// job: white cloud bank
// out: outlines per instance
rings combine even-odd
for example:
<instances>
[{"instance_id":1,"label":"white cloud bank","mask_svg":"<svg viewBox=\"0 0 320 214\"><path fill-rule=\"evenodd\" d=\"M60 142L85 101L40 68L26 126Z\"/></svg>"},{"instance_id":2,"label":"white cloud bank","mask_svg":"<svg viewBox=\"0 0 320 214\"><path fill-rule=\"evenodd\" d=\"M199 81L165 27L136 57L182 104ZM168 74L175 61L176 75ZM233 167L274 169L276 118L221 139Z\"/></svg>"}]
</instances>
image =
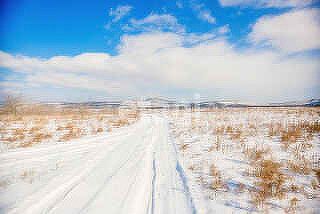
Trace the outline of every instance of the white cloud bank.
<instances>
[{"instance_id":1,"label":"white cloud bank","mask_svg":"<svg viewBox=\"0 0 320 214\"><path fill-rule=\"evenodd\" d=\"M151 94L155 94L171 96L178 96L179 91L199 92L203 95L213 98L217 97L264 101L286 99L300 98L306 95L306 91L311 89L319 91L320 62L316 59L303 57L288 58L273 51L260 51L252 49L241 51L234 49L225 39L217 37L208 39L203 41L193 37L195 35L157 32L159 33L150 32L137 35L124 35L118 47L119 53L114 56L104 53L86 53L75 56L58 56L46 59L33 57L12 55L4 52L0 52L0 66L25 75L24 79L19 81L8 80L0 84L8 90L14 90L33 87L44 88L48 86L94 90L106 94L115 94L125 96L137 96ZM195 39L199 42L186 48L185 44Z\"/></svg>"},{"instance_id":2,"label":"white cloud bank","mask_svg":"<svg viewBox=\"0 0 320 214\"><path fill-rule=\"evenodd\" d=\"M316 49L320 49L320 9L303 9L301 10L294 10L280 15L274 16L265 16L259 19L253 26L252 31L249 36L250 40L255 43L265 43L286 52L296 52Z\"/></svg>"},{"instance_id":3,"label":"white cloud bank","mask_svg":"<svg viewBox=\"0 0 320 214\"><path fill-rule=\"evenodd\" d=\"M310 5L316 1L317 0L219 0L220 4L223 6L248 6L255 7L274 8L285 8L304 7Z\"/></svg>"}]
</instances>

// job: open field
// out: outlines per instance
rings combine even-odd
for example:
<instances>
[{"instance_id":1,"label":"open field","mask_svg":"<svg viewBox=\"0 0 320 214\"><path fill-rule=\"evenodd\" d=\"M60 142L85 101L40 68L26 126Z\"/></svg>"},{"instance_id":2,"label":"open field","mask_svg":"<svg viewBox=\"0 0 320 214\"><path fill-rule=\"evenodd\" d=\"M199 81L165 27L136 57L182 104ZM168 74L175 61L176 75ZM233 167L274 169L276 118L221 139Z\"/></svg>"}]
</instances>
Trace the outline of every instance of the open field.
<instances>
[{"instance_id":1,"label":"open field","mask_svg":"<svg viewBox=\"0 0 320 214\"><path fill-rule=\"evenodd\" d=\"M117 1L103 0L77 1L30 1L1 0L0 6L0 214L320 214L320 0L231 0Z\"/></svg>"},{"instance_id":2,"label":"open field","mask_svg":"<svg viewBox=\"0 0 320 214\"><path fill-rule=\"evenodd\" d=\"M320 209L319 189L320 175L320 108L227 108L223 109L184 111L169 112L169 119L171 126L171 135L176 139L176 143L179 150L179 157L186 171L191 183L194 200L200 213L215 213L220 210L230 213L240 213L264 211L286 213L318 213Z\"/></svg>"},{"instance_id":3,"label":"open field","mask_svg":"<svg viewBox=\"0 0 320 214\"><path fill-rule=\"evenodd\" d=\"M41 106L15 114L1 114L1 140L2 150L0 154L0 213L61 213L62 211L70 213L98 213L102 210L107 210L111 213L177 213L236 213L318 213L320 209L319 185L320 177L320 108L302 107L257 108L167 109L139 110L116 108L111 109L65 108L48 109Z\"/></svg>"},{"instance_id":4,"label":"open field","mask_svg":"<svg viewBox=\"0 0 320 214\"><path fill-rule=\"evenodd\" d=\"M92 136L106 132L111 132L113 129L128 125L136 121L140 114L135 110L112 108L91 109L85 106L81 105L70 107L65 107L57 105L47 106L49 105L24 104L26 105L20 105L18 109L14 111L9 111L4 108L1 109L0 113L0 151L5 150L22 147L30 147L36 144L44 143L63 142L79 138L85 136Z\"/></svg>"}]
</instances>

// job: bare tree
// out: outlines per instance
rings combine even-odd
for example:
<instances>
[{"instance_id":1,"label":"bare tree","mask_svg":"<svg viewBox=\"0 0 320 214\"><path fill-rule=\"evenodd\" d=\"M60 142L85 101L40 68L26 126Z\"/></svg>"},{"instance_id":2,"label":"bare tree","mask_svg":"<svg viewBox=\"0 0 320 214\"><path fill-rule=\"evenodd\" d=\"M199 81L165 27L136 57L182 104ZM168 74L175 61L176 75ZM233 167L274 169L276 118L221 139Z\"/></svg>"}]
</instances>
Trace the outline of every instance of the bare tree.
<instances>
[{"instance_id":1,"label":"bare tree","mask_svg":"<svg viewBox=\"0 0 320 214\"><path fill-rule=\"evenodd\" d=\"M19 97L11 96L7 96L5 101L4 104L4 109L6 113L10 114L14 114L16 116L18 112L18 108L22 103L21 98Z\"/></svg>"}]
</instances>

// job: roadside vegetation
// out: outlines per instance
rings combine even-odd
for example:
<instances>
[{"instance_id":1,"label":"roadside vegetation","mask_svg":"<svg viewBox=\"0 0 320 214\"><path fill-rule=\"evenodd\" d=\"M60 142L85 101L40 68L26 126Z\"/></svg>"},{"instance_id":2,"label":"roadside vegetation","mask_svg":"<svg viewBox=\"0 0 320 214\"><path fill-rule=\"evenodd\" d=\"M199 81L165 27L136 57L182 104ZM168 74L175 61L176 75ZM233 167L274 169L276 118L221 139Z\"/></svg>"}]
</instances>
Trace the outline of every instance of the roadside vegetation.
<instances>
[{"instance_id":1,"label":"roadside vegetation","mask_svg":"<svg viewBox=\"0 0 320 214\"><path fill-rule=\"evenodd\" d=\"M280 108L233 108L217 109L179 110L169 112L171 127L171 133L178 145L180 158L193 186L191 190L196 200L200 201L207 197L214 208L217 203L233 213L239 211L248 212L313 213L319 211L320 183L320 108L304 108L300 107L290 108L278 107Z\"/></svg>"},{"instance_id":2,"label":"roadside vegetation","mask_svg":"<svg viewBox=\"0 0 320 214\"><path fill-rule=\"evenodd\" d=\"M58 142L63 142L89 135L94 135L106 132L110 132L114 129L125 126L135 122L139 117L139 112L135 110L114 108L90 108L82 104L72 106L57 104L47 104L29 103L18 97L8 97L0 109L0 150L4 150L21 147L30 147L41 143Z\"/></svg>"}]
</instances>

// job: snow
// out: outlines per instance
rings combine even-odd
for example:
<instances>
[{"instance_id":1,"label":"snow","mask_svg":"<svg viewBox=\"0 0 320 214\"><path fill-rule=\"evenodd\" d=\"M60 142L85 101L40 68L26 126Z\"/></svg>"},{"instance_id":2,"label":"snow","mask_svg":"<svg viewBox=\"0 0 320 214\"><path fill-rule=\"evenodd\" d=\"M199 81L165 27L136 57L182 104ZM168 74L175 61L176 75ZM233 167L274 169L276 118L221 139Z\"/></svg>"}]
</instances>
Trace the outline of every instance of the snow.
<instances>
[{"instance_id":1,"label":"snow","mask_svg":"<svg viewBox=\"0 0 320 214\"><path fill-rule=\"evenodd\" d=\"M283 164L283 169L285 174L288 178L285 184L285 188L291 184L299 186L300 190L297 192L288 192L284 199L279 200L273 198L264 206L269 212L276 213L284 213L290 204L290 200L295 197L299 199L296 211L299 213L315 213L320 212L319 185L316 190L312 188L310 184L312 180L317 178L313 173L302 175L304 174L295 173L285 168L286 161L291 160L295 160L295 149L301 147L306 142L310 144L311 148L304 150L299 150L299 154L313 164L315 169L319 168L320 137L318 132L310 140L306 141L299 139L286 152L282 149L279 136L272 137L268 136L269 124L278 122L287 127L292 123L305 122L319 122L319 113L313 112L309 110L302 110L302 113L294 109L288 113L286 109L273 111L264 109L225 109L211 112L191 111L173 111L169 112L168 117L171 132L170 135L174 137L178 150L179 159L188 179L191 193L196 209L200 213L217 213L223 210L223 213L244 213L259 212L264 211L255 207L252 203L252 194L256 189L255 182L257 181L256 177L250 176L246 173L248 169L253 169L254 164L247 159L244 154L246 148L253 148L269 150L268 154L264 154L264 158L274 160ZM215 178L210 173L210 168L213 164L220 173L222 178L222 186L216 190L210 187ZM233 139L228 132L228 127L232 127L236 130L241 130L241 137L238 139ZM223 133L219 133L215 130L222 127L222 125L225 129Z\"/></svg>"},{"instance_id":2,"label":"snow","mask_svg":"<svg viewBox=\"0 0 320 214\"><path fill-rule=\"evenodd\" d=\"M264 158L273 160L282 164L281 170L288 177L283 185L286 189L292 184L299 186L299 191L288 191L283 199L269 198L265 205L270 213L283 213L288 210L292 198L298 198L298 205L293 211L300 213L317 213L320 209L319 185L315 188L311 184L316 178L313 172L303 174L294 172L286 167L288 161L296 161L300 156L311 163L314 169L319 169L320 136L319 132L303 133L284 151L280 133L270 136L270 127L280 124L284 132L292 124L301 124L305 121L316 124L320 122L319 110L243 109L206 111L174 110L162 111L151 110L143 112L139 120L133 124L115 129L111 132L103 132L95 136L86 136L66 142L54 142L40 143L30 147L8 149L0 153L0 213L140 213L201 213L257 213L265 211L252 205L252 195L257 189L257 177L249 175L256 163L246 156L248 151L265 151ZM213 165L221 176L222 185L217 188L212 188L213 181L217 179L210 171Z\"/></svg>"},{"instance_id":3,"label":"snow","mask_svg":"<svg viewBox=\"0 0 320 214\"><path fill-rule=\"evenodd\" d=\"M12 183L0 192L0 201L1 212L6 213L116 213L196 213L188 188L187 180L182 169L179 164L175 148L168 135L168 123L161 117L154 115L142 117L139 122L129 127L122 128L110 134L89 140L76 140L67 144L45 145L31 148L19 149L0 154L0 160L1 176L10 177ZM20 179L12 179L13 177L17 177L28 170L34 172L25 176L30 176L31 182L25 182Z\"/></svg>"}]
</instances>

